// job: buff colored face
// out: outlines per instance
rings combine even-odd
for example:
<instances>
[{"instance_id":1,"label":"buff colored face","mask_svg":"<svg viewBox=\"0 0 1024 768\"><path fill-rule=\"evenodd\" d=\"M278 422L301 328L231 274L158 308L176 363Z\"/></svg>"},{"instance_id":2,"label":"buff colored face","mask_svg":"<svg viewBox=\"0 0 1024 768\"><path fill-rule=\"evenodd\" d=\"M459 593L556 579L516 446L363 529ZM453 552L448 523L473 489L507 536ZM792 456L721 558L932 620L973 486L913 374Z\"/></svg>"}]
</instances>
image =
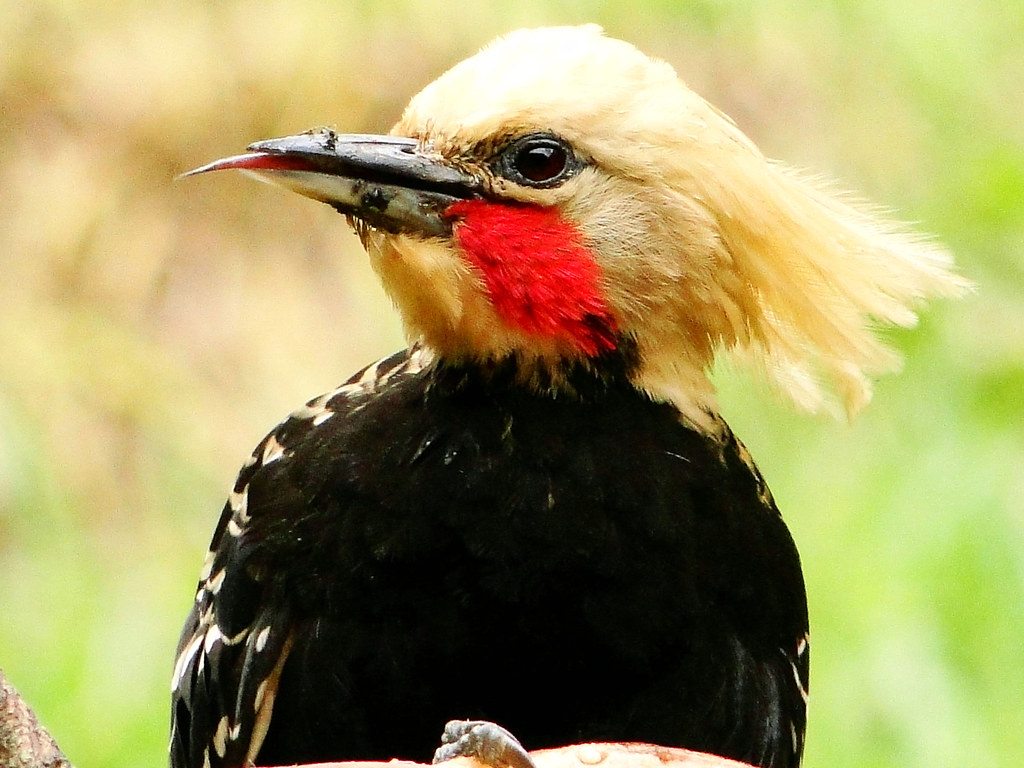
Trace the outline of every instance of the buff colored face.
<instances>
[{"instance_id":1,"label":"buff colored face","mask_svg":"<svg viewBox=\"0 0 1024 768\"><path fill-rule=\"evenodd\" d=\"M521 30L497 41L448 72L415 96L389 137L345 136L326 130L252 145L256 153L222 161L200 169L241 168L332 205L353 220L378 273L401 313L410 337L446 358L488 359L512 355L548 368L612 353L628 341L636 355L635 384L660 399L669 400L694 419L715 408L706 372L719 349L746 352L797 402L812 409L825 403L829 384L850 412L870 398L870 376L894 367L897 359L872 333L879 323L911 324L913 302L928 295L958 293L966 283L949 273L946 253L838 201L779 164L768 162L730 120L687 88L666 63L650 59L626 43L605 38L596 27Z\"/></svg>"}]
</instances>

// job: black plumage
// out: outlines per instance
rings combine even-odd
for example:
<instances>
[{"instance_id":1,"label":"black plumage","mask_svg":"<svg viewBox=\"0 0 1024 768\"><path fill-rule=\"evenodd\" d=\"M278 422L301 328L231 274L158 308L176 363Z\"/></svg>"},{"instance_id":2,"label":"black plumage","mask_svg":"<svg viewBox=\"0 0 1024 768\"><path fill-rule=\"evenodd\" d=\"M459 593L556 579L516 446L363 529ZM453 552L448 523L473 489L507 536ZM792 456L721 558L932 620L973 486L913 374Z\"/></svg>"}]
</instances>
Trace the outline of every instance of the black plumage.
<instances>
[{"instance_id":1,"label":"black plumage","mask_svg":"<svg viewBox=\"0 0 1024 768\"><path fill-rule=\"evenodd\" d=\"M214 538L199 592L181 641L175 676L171 768L282 764L343 759L429 758L447 719L489 719L508 727L529 749L595 740L638 741L684 746L771 766L797 766L803 746L808 665L806 601L797 551L761 477L723 422L714 434L688 426L672 405L652 401L629 382L630 355L616 352L592 365L577 365L551 386L525 385L515 356L498 363L441 364L419 349L384 360L285 420L260 444L239 477ZM271 718L265 706L277 691Z\"/></svg>"}]
</instances>

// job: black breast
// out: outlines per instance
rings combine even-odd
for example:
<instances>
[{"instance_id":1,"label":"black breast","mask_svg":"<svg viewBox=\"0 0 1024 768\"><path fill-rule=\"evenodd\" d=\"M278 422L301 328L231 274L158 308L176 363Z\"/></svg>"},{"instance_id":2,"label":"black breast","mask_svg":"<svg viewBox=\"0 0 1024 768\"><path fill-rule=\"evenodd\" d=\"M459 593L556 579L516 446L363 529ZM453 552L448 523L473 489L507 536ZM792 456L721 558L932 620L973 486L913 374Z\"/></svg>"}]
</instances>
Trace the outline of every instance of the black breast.
<instances>
[{"instance_id":1,"label":"black breast","mask_svg":"<svg viewBox=\"0 0 1024 768\"><path fill-rule=\"evenodd\" d=\"M776 753L782 766L803 738L803 702L794 684L797 648L808 626L797 551L759 476L727 429L713 436L685 426L673 406L651 402L624 381L585 381L570 394L537 395L501 375L441 367L396 376L358 396L335 397L334 414L317 425L293 418L274 432L284 454L253 473L248 485L248 523L237 554L260 585L259 601L280 607L294 633L260 765L340 759L429 758L447 719L492 719L513 731L528 749L592 740L643 741L698 748L753 760Z\"/></svg>"}]
</instances>

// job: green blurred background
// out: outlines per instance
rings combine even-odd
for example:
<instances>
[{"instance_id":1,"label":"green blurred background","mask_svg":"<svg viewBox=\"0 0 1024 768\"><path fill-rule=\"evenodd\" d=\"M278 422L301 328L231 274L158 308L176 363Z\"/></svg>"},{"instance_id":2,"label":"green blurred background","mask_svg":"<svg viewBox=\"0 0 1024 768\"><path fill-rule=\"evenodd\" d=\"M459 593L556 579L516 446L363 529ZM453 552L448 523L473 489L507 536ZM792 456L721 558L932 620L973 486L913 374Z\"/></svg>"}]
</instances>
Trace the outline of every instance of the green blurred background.
<instances>
[{"instance_id":1,"label":"green blurred background","mask_svg":"<svg viewBox=\"0 0 1024 768\"><path fill-rule=\"evenodd\" d=\"M947 242L979 290L966 300L934 305L915 331L890 334L907 359L903 374L879 382L875 403L851 425L794 414L739 372L719 371L725 414L760 462L802 550L811 603L814 653L807 767L1020 766L1024 752L1024 46L1024 10L1019 2L892 0L753 2L517 2L337 2L298 0L0 2L0 663L79 766L164 766L169 676L177 637L215 519L238 466L258 439L288 411L403 343L397 320L344 221L326 207L228 174L174 182L175 174L261 139L328 123L349 132L386 131L410 95L495 35L520 26L591 21L673 63L690 85L730 113L767 154L832 176Z\"/></svg>"}]
</instances>

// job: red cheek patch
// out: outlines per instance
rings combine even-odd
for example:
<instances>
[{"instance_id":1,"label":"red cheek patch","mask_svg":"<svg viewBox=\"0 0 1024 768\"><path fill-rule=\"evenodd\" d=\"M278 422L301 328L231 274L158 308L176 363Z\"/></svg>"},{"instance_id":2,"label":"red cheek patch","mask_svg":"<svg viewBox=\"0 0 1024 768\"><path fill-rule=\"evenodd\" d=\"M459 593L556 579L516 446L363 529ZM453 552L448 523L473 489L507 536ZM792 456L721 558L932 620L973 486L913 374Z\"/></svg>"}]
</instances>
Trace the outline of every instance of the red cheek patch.
<instances>
[{"instance_id":1,"label":"red cheek patch","mask_svg":"<svg viewBox=\"0 0 1024 768\"><path fill-rule=\"evenodd\" d=\"M478 200L464 200L451 205L445 213L454 220L453 231L454 239L464 255L481 273L495 309L505 322L530 334L567 341L589 357L614 349L617 327L599 286L600 269L578 229L561 217L557 210L532 206L513 206Z\"/></svg>"}]
</instances>

